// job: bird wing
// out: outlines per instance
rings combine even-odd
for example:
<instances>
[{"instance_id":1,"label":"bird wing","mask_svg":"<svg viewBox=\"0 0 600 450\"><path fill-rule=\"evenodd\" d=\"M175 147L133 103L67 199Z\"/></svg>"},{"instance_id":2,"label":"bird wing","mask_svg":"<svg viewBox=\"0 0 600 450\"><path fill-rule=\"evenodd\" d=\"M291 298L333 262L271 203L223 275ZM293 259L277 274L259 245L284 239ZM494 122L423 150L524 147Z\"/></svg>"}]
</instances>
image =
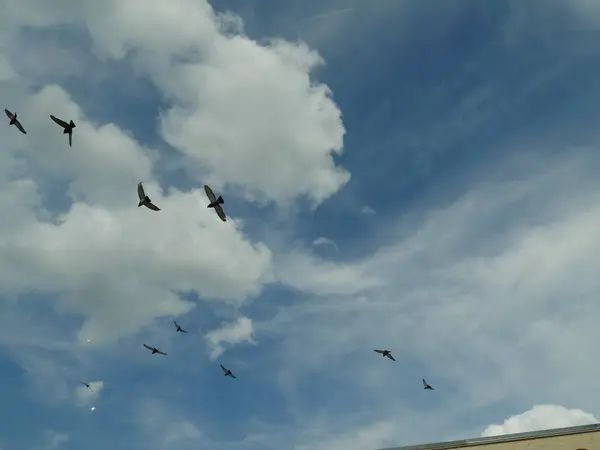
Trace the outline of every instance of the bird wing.
<instances>
[{"instance_id":1,"label":"bird wing","mask_svg":"<svg viewBox=\"0 0 600 450\"><path fill-rule=\"evenodd\" d=\"M15 125L23 134L27 134L24 128L21 123L17 120L15 123Z\"/></svg>"},{"instance_id":2,"label":"bird wing","mask_svg":"<svg viewBox=\"0 0 600 450\"><path fill-rule=\"evenodd\" d=\"M187 331L182 328L180 328L181 330L181 332L185 333L189 333Z\"/></svg>"},{"instance_id":3,"label":"bird wing","mask_svg":"<svg viewBox=\"0 0 600 450\"><path fill-rule=\"evenodd\" d=\"M52 115L50 115L50 117L55 123L64 128L66 128L70 125L68 123Z\"/></svg>"},{"instance_id":4,"label":"bird wing","mask_svg":"<svg viewBox=\"0 0 600 450\"><path fill-rule=\"evenodd\" d=\"M383 354L384 352L383 350L375 349L374 352L376 352L380 354Z\"/></svg>"},{"instance_id":5,"label":"bird wing","mask_svg":"<svg viewBox=\"0 0 600 450\"><path fill-rule=\"evenodd\" d=\"M87 383L80 381L81 384L87 386L85 387L89 387L89 385Z\"/></svg>"},{"instance_id":6,"label":"bird wing","mask_svg":"<svg viewBox=\"0 0 600 450\"><path fill-rule=\"evenodd\" d=\"M150 351L154 350L154 348L145 344L142 345L149 350L152 350Z\"/></svg>"},{"instance_id":7,"label":"bird wing","mask_svg":"<svg viewBox=\"0 0 600 450\"><path fill-rule=\"evenodd\" d=\"M224 222L226 222L226 216L221 206L221 205L216 204L214 208L216 212L220 219Z\"/></svg>"},{"instance_id":8,"label":"bird wing","mask_svg":"<svg viewBox=\"0 0 600 450\"><path fill-rule=\"evenodd\" d=\"M176 321L173 321L174 325L178 328L179 328L179 326Z\"/></svg>"},{"instance_id":9,"label":"bird wing","mask_svg":"<svg viewBox=\"0 0 600 450\"><path fill-rule=\"evenodd\" d=\"M211 203L215 202L216 200L216 198L211 188L207 185L204 186L205 192Z\"/></svg>"},{"instance_id":10,"label":"bird wing","mask_svg":"<svg viewBox=\"0 0 600 450\"><path fill-rule=\"evenodd\" d=\"M236 378L238 378L236 376L231 373L230 376L235 379Z\"/></svg>"},{"instance_id":11,"label":"bird wing","mask_svg":"<svg viewBox=\"0 0 600 450\"><path fill-rule=\"evenodd\" d=\"M387 357L393 361L396 361L394 357L390 354L388 354Z\"/></svg>"},{"instance_id":12,"label":"bird wing","mask_svg":"<svg viewBox=\"0 0 600 450\"><path fill-rule=\"evenodd\" d=\"M139 182L137 186L138 198L139 196L140 201L144 200L145 198L145 192L143 186L141 182Z\"/></svg>"},{"instance_id":13,"label":"bird wing","mask_svg":"<svg viewBox=\"0 0 600 450\"><path fill-rule=\"evenodd\" d=\"M12 120L14 116L14 114L12 113L7 109L4 110L8 118Z\"/></svg>"},{"instance_id":14,"label":"bird wing","mask_svg":"<svg viewBox=\"0 0 600 450\"><path fill-rule=\"evenodd\" d=\"M150 209L156 211L160 211L160 208L155 205L151 202L148 202L144 204Z\"/></svg>"},{"instance_id":15,"label":"bird wing","mask_svg":"<svg viewBox=\"0 0 600 450\"><path fill-rule=\"evenodd\" d=\"M424 387L427 387L428 385L425 379L422 379L422 380Z\"/></svg>"},{"instance_id":16,"label":"bird wing","mask_svg":"<svg viewBox=\"0 0 600 450\"><path fill-rule=\"evenodd\" d=\"M165 352L163 352L159 350L158 349L157 353L163 355L167 355L167 353Z\"/></svg>"},{"instance_id":17,"label":"bird wing","mask_svg":"<svg viewBox=\"0 0 600 450\"><path fill-rule=\"evenodd\" d=\"M72 144L72 139L73 135L72 130L69 134L68 132L69 140L69 145L71 148Z\"/></svg>"},{"instance_id":18,"label":"bird wing","mask_svg":"<svg viewBox=\"0 0 600 450\"><path fill-rule=\"evenodd\" d=\"M220 365L220 366L225 374L226 373L228 372L228 368L227 370L223 365Z\"/></svg>"}]
</instances>

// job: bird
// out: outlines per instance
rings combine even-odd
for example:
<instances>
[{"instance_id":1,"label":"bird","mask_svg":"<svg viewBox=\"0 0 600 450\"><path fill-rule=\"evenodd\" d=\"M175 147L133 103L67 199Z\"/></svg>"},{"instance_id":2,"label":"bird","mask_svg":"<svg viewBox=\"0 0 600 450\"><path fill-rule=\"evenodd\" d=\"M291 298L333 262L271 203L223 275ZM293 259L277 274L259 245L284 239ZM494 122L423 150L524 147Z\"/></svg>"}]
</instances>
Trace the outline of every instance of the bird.
<instances>
[{"instance_id":1,"label":"bird","mask_svg":"<svg viewBox=\"0 0 600 450\"><path fill-rule=\"evenodd\" d=\"M206 195L210 201L209 205L207 205L207 208L214 208L214 209L219 217L223 222L226 222L226 216L221 206L224 202L222 195L216 198L211 188L207 185L204 186Z\"/></svg>"},{"instance_id":2,"label":"bird","mask_svg":"<svg viewBox=\"0 0 600 450\"><path fill-rule=\"evenodd\" d=\"M82 381L80 381L80 383L86 386L89 390L93 392L93 390L91 386L89 386L91 385Z\"/></svg>"},{"instance_id":3,"label":"bird","mask_svg":"<svg viewBox=\"0 0 600 450\"><path fill-rule=\"evenodd\" d=\"M375 349L374 351L382 355L382 357L386 357L393 361L396 361L392 355L391 356L391 351L387 350L383 350Z\"/></svg>"},{"instance_id":4,"label":"bird","mask_svg":"<svg viewBox=\"0 0 600 450\"><path fill-rule=\"evenodd\" d=\"M425 379L422 379L422 380L424 387L425 390L434 390L434 388L427 383Z\"/></svg>"},{"instance_id":5,"label":"bird","mask_svg":"<svg viewBox=\"0 0 600 450\"><path fill-rule=\"evenodd\" d=\"M159 350L155 347L152 347L145 344L142 345L153 353L151 354L157 354L166 355L168 354Z\"/></svg>"},{"instance_id":6,"label":"bird","mask_svg":"<svg viewBox=\"0 0 600 450\"><path fill-rule=\"evenodd\" d=\"M220 366L224 373L224 376L230 376L232 378L236 378L235 374L234 376L231 370L226 368L222 365L220 365Z\"/></svg>"},{"instance_id":7,"label":"bird","mask_svg":"<svg viewBox=\"0 0 600 450\"><path fill-rule=\"evenodd\" d=\"M9 120L9 125L15 125L16 128L24 134L27 134L24 128L17 118L17 112L13 113L11 112L7 109L5 109L5 112L10 121Z\"/></svg>"},{"instance_id":8,"label":"bird","mask_svg":"<svg viewBox=\"0 0 600 450\"><path fill-rule=\"evenodd\" d=\"M174 325L175 323L176 328L176 332L188 333L187 331L183 329L180 325L178 325L176 321L173 321Z\"/></svg>"},{"instance_id":9,"label":"bird","mask_svg":"<svg viewBox=\"0 0 600 450\"><path fill-rule=\"evenodd\" d=\"M141 182L139 182L137 188L138 193L139 201L138 207L145 206L150 209L156 211L160 211L160 208L159 208L151 202L151 199L146 195L143 187Z\"/></svg>"},{"instance_id":10,"label":"bird","mask_svg":"<svg viewBox=\"0 0 600 450\"><path fill-rule=\"evenodd\" d=\"M69 136L69 146L72 146L72 140L73 130L76 126L72 119L69 123L68 123L52 115L50 115L50 117L53 121L64 129L63 134L68 134Z\"/></svg>"}]
</instances>

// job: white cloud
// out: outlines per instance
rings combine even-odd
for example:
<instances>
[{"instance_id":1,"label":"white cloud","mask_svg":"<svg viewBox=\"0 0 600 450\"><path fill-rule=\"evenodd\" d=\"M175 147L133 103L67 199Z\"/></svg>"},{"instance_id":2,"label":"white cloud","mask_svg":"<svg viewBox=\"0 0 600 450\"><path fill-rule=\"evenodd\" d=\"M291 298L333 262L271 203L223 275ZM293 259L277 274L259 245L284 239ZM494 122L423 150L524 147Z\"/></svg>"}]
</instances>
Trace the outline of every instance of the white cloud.
<instances>
[{"instance_id":1,"label":"white cloud","mask_svg":"<svg viewBox=\"0 0 600 450\"><path fill-rule=\"evenodd\" d=\"M91 390L84 385L81 385L76 388L75 391L77 402L80 406L86 406L90 405L98 399L102 390L104 386L104 381L94 381L90 382L83 380L89 384L91 388Z\"/></svg>"},{"instance_id":2,"label":"white cloud","mask_svg":"<svg viewBox=\"0 0 600 450\"><path fill-rule=\"evenodd\" d=\"M487 427L480 436L484 437L544 430L557 428L593 424L599 422L598 418L591 414L578 409L568 409L559 405L536 405L529 410L523 413L512 416L507 419L500 425L495 424Z\"/></svg>"},{"instance_id":3,"label":"white cloud","mask_svg":"<svg viewBox=\"0 0 600 450\"><path fill-rule=\"evenodd\" d=\"M374 215L375 213L375 212L372 207L368 206L370 205L365 205L361 208L361 212L366 215Z\"/></svg>"},{"instance_id":4,"label":"white cloud","mask_svg":"<svg viewBox=\"0 0 600 450\"><path fill-rule=\"evenodd\" d=\"M321 246L329 246L333 248L337 251L339 250L337 244L332 240L324 237L320 237L313 240L312 245L316 247Z\"/></svg>"},{"instance_id":5,"label":"white cloud","mask_svg":"<svg viewBox=\"0 0 600 450\"><path fill-rule=\"evenodd\" d=\"M43 444L39 447L39 450L57 450L70 440L69 434L52 430L44 430L43 435Z\"/></svg>"},{"instance_id":6,"label":"white cloud","mask_svg":"<svg viewBox=\"0 0 600 450\"><path fill-rule=\"evenodd\" d=\"M342 151L344 130L339 109L330 97L329 88L311 79L311 71L324 63L322 58L303 44L277 40L261 44L241 35L229 35L222 28L238 30L231 15L216 15L207 1L176 0L165 7L163 2L153 0L140 9L138 0L112 1L99 8L95 2L64 1L51 11L36 0L29 0L22 4L8 3L7 17L15 24L85 23L98 53L119 60L131 54L136 68L146 74L174 104L161 118L161 129L166 141L189 157L190 174L221 189L227 184L239 186L248 198L288 204L297 197L306 196L316 205L338 191L349 179L349 173L335 164L331 155ZM36 9L36 19L22 12L29 8ZM139 20L139 10L144 10L144 20Z\"/></svg>"},{"instance_id":7,"label":"white cloud","mask_svg":"<svg viewBox=\"0 0 600 450\"><path fill-rule=\"evenodd\" d=\"M234 322L224 324L219 328L206 333L205 338L208 342L211 349L210 358L214 359L221 355L226 350L227 346L230 346L241 343L248 343L254 345L256 344L252 319L245 317L240 317Z\"/></svg>"},{"instance_id":8,"label":"white cloud","mask_svg":"<svg viewBox=\"0 0 600 450\"><path fill-rule=\"evenodd\" d=\"M183 421L175 422L169 425L165 439L165 444L171 444L178 441L183 440L192 440L200 438L202 434L198 428L192 423L186 420L181 420Z\"/></svg>"}]
</instances>

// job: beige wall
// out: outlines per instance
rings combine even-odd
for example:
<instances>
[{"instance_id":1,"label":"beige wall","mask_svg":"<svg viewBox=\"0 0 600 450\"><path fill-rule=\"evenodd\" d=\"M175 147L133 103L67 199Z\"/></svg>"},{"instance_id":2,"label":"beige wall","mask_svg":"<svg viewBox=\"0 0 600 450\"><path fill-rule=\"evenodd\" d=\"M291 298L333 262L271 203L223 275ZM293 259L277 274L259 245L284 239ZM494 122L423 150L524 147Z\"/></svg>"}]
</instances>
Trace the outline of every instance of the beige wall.
<instances>
[{"instance_id":1,"label":"beige wall","mask_svg":"<svg viewBox=\"0 0 600 450\"><path fill-rule=\"evenodd\" d=\"M462 447L471 450L576 450L580 449L589 450L600 450L600 431L595 431L586 433L558 436L517 441L473 445Z\"/></svg>"}]
</instances>

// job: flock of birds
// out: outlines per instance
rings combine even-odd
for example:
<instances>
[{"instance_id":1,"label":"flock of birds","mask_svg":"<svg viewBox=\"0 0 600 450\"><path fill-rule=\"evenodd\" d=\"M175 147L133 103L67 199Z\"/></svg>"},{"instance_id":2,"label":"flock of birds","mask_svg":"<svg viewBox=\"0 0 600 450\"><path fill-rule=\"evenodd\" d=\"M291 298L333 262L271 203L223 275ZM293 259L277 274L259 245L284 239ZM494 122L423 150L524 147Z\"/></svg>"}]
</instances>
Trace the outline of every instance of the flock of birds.
<instances>
[{"instance_id":1,"label":"flock of birds","mask_svg":"<svg viewBox=\"0 0 600 450\"><path fill-rule=\"evenodd\" d=\"M224 203L222 196L216 197L210 186L204 185L205 192L210 202L206 207L214 209L219 218L226 223L226 216L222 206ZM138 182L137 191L139 199L138 207L144 206L153 211L161 211L145 193L142 183ZM50 114L50 119L63 129L63 134L68 134L69 138L69 146L72 146L73 131L76 126L72 119L67 124L67 122ZM27 134L26 130L18 119L17 114L5 109L5 113L9 119L9 125L14 125L22 134ZM390 350L384 349L374 349L374 352L380 354L385 358L396 361L392 355ZM167 356L167 353L162 351L157 348L144 343L143 346L150 351L152 355L158 354ZM222 365L220 365L224 375L235 379L236 377L231 370ZM423 389L428 390L435 390L432 386L427 383L425 379L422 379ZM175 320L174 322L177 332L188 333ZM84 385L91 391L94 391L89 383L81 381L79 382Z\"/></svg>"}]
</instances>

